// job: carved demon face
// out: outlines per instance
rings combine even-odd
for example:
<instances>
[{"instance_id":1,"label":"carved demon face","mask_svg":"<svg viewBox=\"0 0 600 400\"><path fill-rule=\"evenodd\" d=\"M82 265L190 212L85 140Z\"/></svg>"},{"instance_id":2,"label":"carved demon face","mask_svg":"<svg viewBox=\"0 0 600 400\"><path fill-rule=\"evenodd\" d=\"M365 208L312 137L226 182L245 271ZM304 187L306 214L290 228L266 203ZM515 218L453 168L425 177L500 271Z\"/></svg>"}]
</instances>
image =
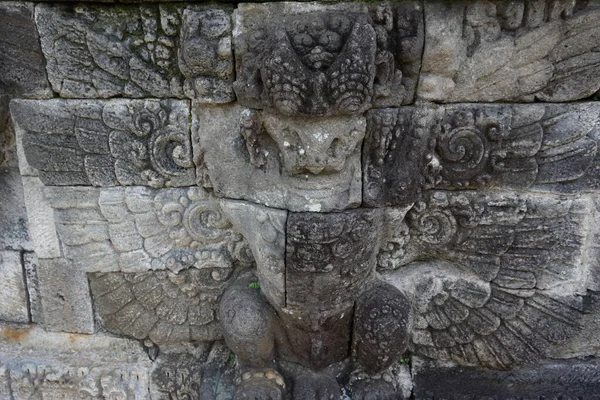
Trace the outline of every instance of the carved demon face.
<instances>
[{"instance_id":1,"label":"carved demon face","mask_svg":"<svg viewBox=\"0 0 600 400\"><path fill-rule=\"evenodd\" d=\"M266 113L263 117L263 125L268 135L275 140L278 146L286 172L293 176L310 174L314 175L338 173L345 168L347 159L357 151L365 133L365 120L359 117L353 118L302 119L294 118L284 118Z\"/></svg>"}]
</instances>

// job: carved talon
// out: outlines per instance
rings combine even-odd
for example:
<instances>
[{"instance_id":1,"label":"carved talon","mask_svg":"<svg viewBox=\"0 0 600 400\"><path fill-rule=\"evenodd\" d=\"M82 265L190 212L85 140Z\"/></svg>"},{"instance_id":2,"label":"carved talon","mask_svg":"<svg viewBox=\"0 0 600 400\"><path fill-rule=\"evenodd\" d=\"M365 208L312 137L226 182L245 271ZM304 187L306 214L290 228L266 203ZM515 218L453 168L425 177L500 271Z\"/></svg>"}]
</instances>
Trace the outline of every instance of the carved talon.
<instances>
[{"instance_id":1,"label":"carved talon","mask_svg":"<svg viewBox=\"0 0 600 400\"><path fill-rule=\"evenodd\" d=\"M237 382L237 388L234 396L234 400L282 400L284 395L286 386L283 377L276 371L272 369L261 369L263 370L248 371L243 373L241 377Z\"/></svg>"}]
</instances>

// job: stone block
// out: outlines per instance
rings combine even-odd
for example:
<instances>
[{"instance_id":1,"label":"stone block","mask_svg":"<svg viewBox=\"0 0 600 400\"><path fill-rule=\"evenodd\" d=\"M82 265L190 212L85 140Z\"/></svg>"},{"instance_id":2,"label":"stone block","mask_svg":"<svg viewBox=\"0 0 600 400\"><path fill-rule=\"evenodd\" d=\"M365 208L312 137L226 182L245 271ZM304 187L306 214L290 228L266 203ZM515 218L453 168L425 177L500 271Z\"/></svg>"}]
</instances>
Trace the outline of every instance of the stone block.
<instances>
[{"instance_id":1,"label":"stone block","mask_svg":"<svg viewBox=\"0 0 600 400\"><path fill-rule=\"evenodd\" d=\"M22 264L21 253L17 251L0 251L0 320L15 322L25 323L29 322L29 316L27 292L26 288L23 265Z\"/></svg>"},{"instance_id":2,"label":"stone block","mask_svg":"<svg viewBox=\"0 0 600 400\"><path fill-rule=\"evenodd\" d=\"M160 189L141 187L94 188L90 187L45 187L45 198L55 215L54 223L65 257L71 260L78 269L85 272L108 272L119 271L131 273L167 269L175 274L192 267L202 271L202 275L208 285L221 285L238 266L247 267L254 261L248 243L226 215L219 202L212 194L199 187Z\"/></svg>"},{"instance_id":3,"label":"stone block","mask_svg":"<svg viewBox=\"0 0 600 400\"><path fill-rule=\"evenodd\" d=\"M138 342L96 334L90 335L45 332L39 328L31 326L0 325L0 353L3 357L0 361L0 394L3 399L14 400L37 398L44 399L108 398L119 399L149 399L150 377L152 371L152 364L142 346ZM7 390L3 393L3 381Z\"/></svg>"},{"instance_id":4,"label":"stone block","mask_svg":"<svg viewBox=\"0 0 600 400\"><path fill-rule=\"evenodd\" d=\"M417 2L407 1L388 3L344 3L326 4L291 2L255 4L240 4L234 13L234 42L236 50L237 79L233 86L241 104L248 107L272 109L287 115L319 115L360 114L372 106L395 106L412 103L419 71L423 44L423 7Z\"/></svg>"},{"instance_id":5,"label":"stone block","mask_svg":"<svg viewBox=\"0 0 600 400\"><path fill-rule=\"evenodd\" d=\"M574 1L554 1L548 0L520 2L506 2L497 1L451 2L430 2L425 5L425 46L418 90L418 98L429 101L442 102L486 102L509 101L527 102L538 101L561 102L572 101L590 97L600 89L600 27L597 22L600 18L600 8L596 2L582 3Z\"/></svg>"},{"instance_id":6,"label":"stone block","mask_svg":"<svg viewBox=\"0 0 600 400\"><path fill-rule=\"evenodd\" d=\"M304 313L322 311L324 315L334 311L340 311L351 306L374 272L375 260L383 224L383 215L381 210L369 209L347 210L342 213L290 213L287 223L286 260L286 293L287 307L297 312Z\"/></svg>"},{"instance_id":7,"label":"stone block","mask_svg":"<svg viewBox=\"0 0 600 400\"><path fill-rule=\"evenodd\" d=\"M590 102L577 104L493 105L463 104L454 105L411 107L370 111L368 118L368 125L363 154L364 170L364 202L370 206L409 205L417 199L422 189L479 189L494 187L552 192L577 193L600 189L600 156L597 151L600 103Z\"/></svg>"},{"instance_id":8,"label":"stone block","mask_svg":"<svg viewBox=\"0 0 600 400\"><path fill-rule=\"evenodd\" d=\"M436 191L427 193L422 202L417 202L397 228L388 245L384 244L378 256L381 275L410 298L414 312L411 351L428 357L468 365L499 369L511 368L518 364L531 363L550 355L549 348L566 342L580 333L583 321L589 264L587 250L596 227L590 224L589 218L595 207L590 197L568 197L546 194L529 194L501 191Z\"/></svg>"},{"instance_id":9,"label":"stone block","mask_svg":"<svg viewBox=\"0 0 600 400\"><path fill-rule=\"evenodd\" d=\"M218 107L195 106L192 140L199 184L213 188L219 196L253 201L271 207L288 209L294 211L322 211L341 210L358 206L361 201L361 167L360 152L366 124L363 116L311 119L304 117L285 117L242 108L237 106Z\"/></svg>"},{"instance_id":10,"label":"stone block","mask_svg":"<svg viewBox=\"0 0 600 400\"><path fill-rule=\"evenodd\" d=\"M89 286L85 273L66 259L39 259L37 272L38 276L44 324L46 330L54 332L94 333L94 320Z\"/></svg>"},{"instance_id":11,"label":"stone block","mask_svg":"<svg viewBox=\"0 0 600 400\"><path fill-rule=\"evenodd\" d=\"M412 362L412 371L414 382L413 395L418 399L428 400L441 399L462 400L478 398L499 399L525 398L529 399L564 398L594 399L600 396L600 382L599 364L598 360L575 360L548 362L533 366L507 371L494 371L470 368L413 357Z\"/></svg>"},{"instance_id":12,"label":"stone block","mask_svg":"<svg viewBox=\"0 0 600 400\"><path fill-rule=\"evenodd\" d=\"M36 7L36 21L41 37L42 50L47 59L48 78L53 88L62 97L72 98L147 97L159 97L192 98L203 102L216 103L231 102L234 98L232 87L233 75L233 58L231 44L231 12L230 8L211 5L176 4L170 5L126 5L117 7L102 5L49 5L43 4Z\"/></svg>"},{"instance_id":13,"label":"stone block","mask_svg":"<svg viewBox=\"0 0 600 400\"><path fill-rule=\"evenodd\" d=\"M33 243L33 247L38 257L43 258L57 258L61 256L61 250L54 222L54 216L53 211L44 197L43 190L44 186L38 177L24 176L22 178L25 204L27 211L27 216L29 224L29 233Z\"/></svg>"},{"instance_id":14,"label":"stone block","mask_svg":"<svg viewBox=\"0 0 600 400\"><path fill-rule=\"evenodd\" d=\"M96 313L103 328L112 333L141 340L146 340L160 346L179 345L192 342L213 341L221 338L221 328L217 312L219 299L229 282L229 277L216 280L210 269L190 268L179 272L161 271L138 273L94 273L89 276Z\"/></svg>"},{"instance_id":15,"label":"stone block","mask_svg":"<svg viewBox=\"0 0 600 400\"><path fill-rule=\"evenodd\" d=\"M189 132L190 126L189 102L174 100L127 100L119 99L106 101L100 100L52 100L46 101L16 100L11 103L11 110L18 137L26 162L23 169L34 168L33 174L38 175L45 185L92 185L96 186L143 185L155 187L186 186L193 185L195 180Z\"/></svg>"},{"instance_id":16,"label":"stone block","mask_svg":"<svg viewBox=\"0 0 600 400\"><path fill-rule=\"evenodd\" d=\"M0 167L0 216L3 216L0 220L0 250L12 249L13 250L33 250L33 245L29 236L28 219L25 205L22 180L17 168L4 169Z\"/></svg>"},{"instance_id":17,"label":"stone block","mask_svg":"<svg viewBox=\"0 0 600 400\"><path fill-rule=\"evenodd\" d=\"M0 65L0 94L6 94L19 97L42 98L52 98L52 92L46 76L45 61L40 46L37 30L33 19L34 9L33 3L7 1L0 3L0 35L2 39L0 46L0 57L3 61Z\"/></svg>"}]
</instances>

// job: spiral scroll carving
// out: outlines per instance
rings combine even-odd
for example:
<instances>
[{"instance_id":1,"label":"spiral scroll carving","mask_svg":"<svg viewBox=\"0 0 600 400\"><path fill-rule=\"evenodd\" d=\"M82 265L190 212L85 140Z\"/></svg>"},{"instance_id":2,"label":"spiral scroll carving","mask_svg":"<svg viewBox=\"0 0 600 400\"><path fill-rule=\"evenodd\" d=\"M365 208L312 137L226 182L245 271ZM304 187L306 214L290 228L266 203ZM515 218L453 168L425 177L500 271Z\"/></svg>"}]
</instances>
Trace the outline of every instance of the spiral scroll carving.
<instances>
[{"instance_id":1,"label":"spiral scroll carving","mask_svg":"<svg viewBox=\"0 0 600 400\"><path fill-rule=\"evenodd\" d=\"M449 210L427 209L414 209L410 212L409 219L411 227L415 231L418 238L423 242L434 245L443 245L451 241L457 230L457 223L455 218Z\"/></svg>"},{"instance_id":2,"label":"spiral scroll carving","mask_svg":"<svg viewBox=\"0 0 600 400\"><path fill-rule=\"evenodd\" d=\"M487 138L479 131L470 127L460 127L441 134L438 139L437 144L437 152L439 153L442 166L441 174L445 178L451 180L467 180L474 177L481 172L487 163L489 156L489 146Z\"/></svg>"}]
</instances>

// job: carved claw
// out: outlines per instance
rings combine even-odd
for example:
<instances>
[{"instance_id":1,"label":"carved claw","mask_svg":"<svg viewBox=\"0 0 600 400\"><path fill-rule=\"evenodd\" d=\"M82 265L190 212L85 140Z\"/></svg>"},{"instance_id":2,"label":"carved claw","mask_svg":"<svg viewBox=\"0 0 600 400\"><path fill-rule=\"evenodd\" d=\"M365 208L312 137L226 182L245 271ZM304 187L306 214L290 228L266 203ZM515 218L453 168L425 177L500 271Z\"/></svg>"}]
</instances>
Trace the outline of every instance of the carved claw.
<instances>
[{"instance_id":1,"label":"carved claw","mask_svg":"<svg viewBox=\"0 0 600 400\"><path fill-rule=\"evenodd\" d=\"M282 400L285 392L285 383L281 375L273 369L266 369L262 370L257 370L243 373L241 378L238 382L234 398L236 400Z\"/></svg>"}]
</instances>

